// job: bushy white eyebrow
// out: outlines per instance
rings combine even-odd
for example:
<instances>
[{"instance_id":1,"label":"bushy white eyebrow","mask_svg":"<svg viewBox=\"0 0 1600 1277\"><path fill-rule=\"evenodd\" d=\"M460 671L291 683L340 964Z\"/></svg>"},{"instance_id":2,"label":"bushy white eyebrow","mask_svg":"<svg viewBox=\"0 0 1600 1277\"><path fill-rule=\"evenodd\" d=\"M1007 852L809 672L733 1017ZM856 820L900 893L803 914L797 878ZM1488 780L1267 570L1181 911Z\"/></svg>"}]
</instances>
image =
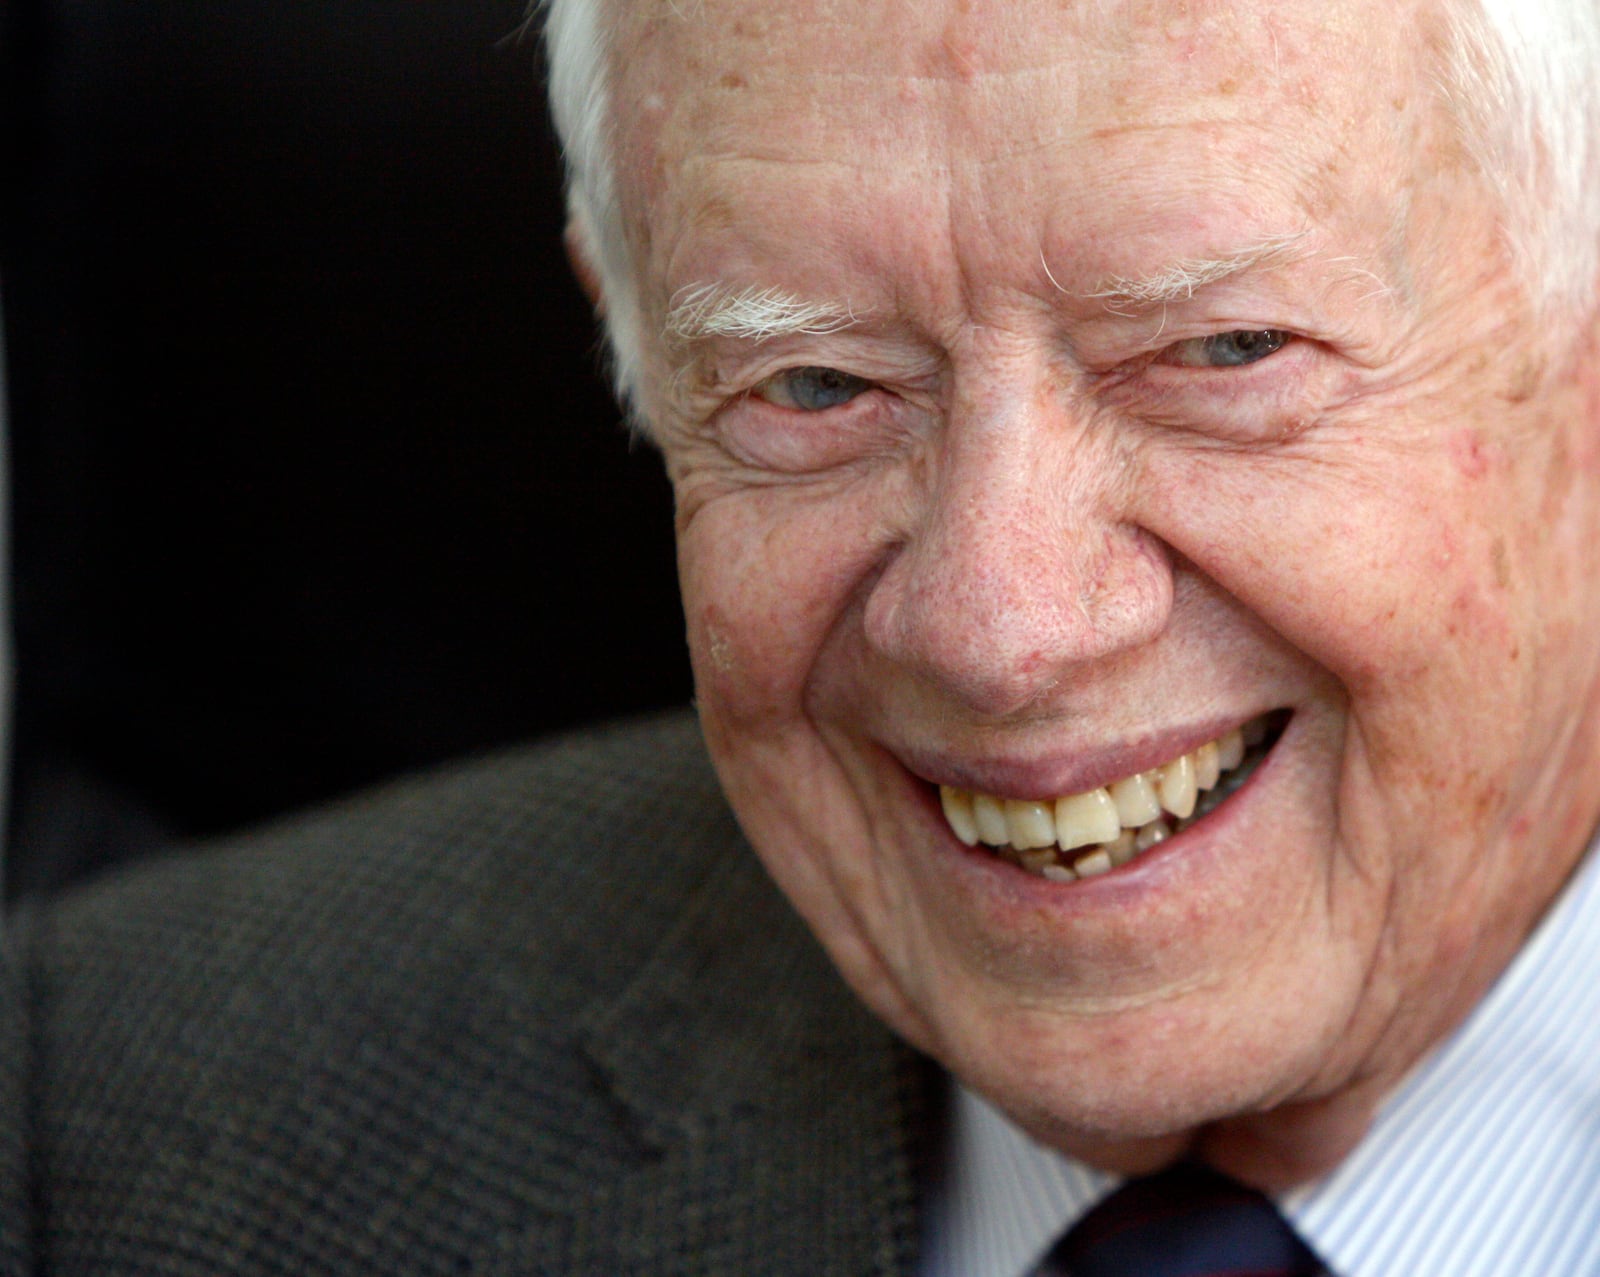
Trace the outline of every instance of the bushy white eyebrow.
<instances>
[{"instance_id":1,"label":"bushy white eyebrow","mask_svg":"<svg viewBox=\"0 0 1600 1277\"><path fill-rule=\"evenodd\" d=\"M736 291L718 283L685 286L673 298L663 324L668 339L684 342L710 337L728 337L760 342L791 334L824 335L846 329L858 321L848 303L806 300L777 287L749 287Z\"/></svg>"},{"instance_id":2,"label":"bushy white eyebrow","mask_svg":"<svg viewBox=\"0 0 1600 1277\"><path fill-rule=\"evenodd\" d=\"M1090 299L1103 301L1113 310L1123 307L1141 309L1190 300L1197 290L1254 267L1275 263L1294 256L1296 248L1310 232L1300 231L1271 237L1232 253L1212 258L1188 258L1174 262L1149 275L1136 277L1112 276L1102 281L1095 290L1084 295Z\"/></svg>"},{"instance_id":3,"label":"bushy white eyebrow","mask_svg":"<svg viewBox=\"0 0 1600 1277\"><path fill-rule=\"evenodd\" d=\"M718 283L688 284L673 297L662 326L669 341L684 343L715 336L761 342L792 334L827 335L853 326L859 318L847 302L805 299L780 288L752 286L737 290ZM1144 277L1110 276L1085 297L1106 302L1109 308L1128 307L1140 309L1191 299L1196 290L1253 267L1289 257L1309 232L1303 231L1270 237L1238 251L1213 258L1182 259Z\"/></svg>"}]
</instances>

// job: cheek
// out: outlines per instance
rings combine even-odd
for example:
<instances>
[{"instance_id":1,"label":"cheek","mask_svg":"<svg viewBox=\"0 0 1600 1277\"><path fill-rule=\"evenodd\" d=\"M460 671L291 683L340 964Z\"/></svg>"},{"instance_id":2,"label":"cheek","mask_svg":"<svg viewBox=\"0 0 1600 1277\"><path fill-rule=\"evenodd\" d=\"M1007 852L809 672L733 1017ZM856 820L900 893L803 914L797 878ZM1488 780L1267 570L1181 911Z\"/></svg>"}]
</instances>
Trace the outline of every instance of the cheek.
<instances>
[{"instance_id":1,"label":"cheek","mask_svg":"<svg viewBox=\"0 0 1600 1277\"><path fill-rule=\"evenodd\" d=\"M1522 576L1519 499L1502 451L1464 437L1458 450L1382 455L1352 446L1345 456L1299 456L1268 464L1218 463L1171 476L1165 507L1188 516L1169 520L1164 536L1222 590L1339 684L1349 724L1339 805L1345 830L1361 845L1383 845L1392 834L1417 844L1478 829L1508 803L1507 780L1519 765L1520 742L1537 710L1528 657L1536 643Z\"/></svg>"},{"instance_id":2,"label":"cheek","mask_svg":"<svg viewBox=\"0 0 1600 1277\"><path fill-rule=\"evenodd\" d=\"M679 567L697 695L703 708L722 718L745 722L796 715L831 635L849 620L862 582L876 563L871 521L857 502L818 499L801 491L767 490L731 494L706 504L679 534Z\"/></svg>"},{"instance_id":3,"label":"cheek","mask_svg":"<svg viewBox=\"0 0 1600 1277\"><path fill-rule=\"evenodd\" d=\"M1155 474L1146 524L1240 604L1330 672L1356 697L1392 695L1407 700L1423 686L1461 679L1479 692L1484 669L1503 668L1520 657L1518 571L1525 519L1502 454L1474 437L1461 439L1452 457L1422 451L1402 456L1363 446L1357 437L1344 451L1173 465Z\"/></svg>"}]
</instances>

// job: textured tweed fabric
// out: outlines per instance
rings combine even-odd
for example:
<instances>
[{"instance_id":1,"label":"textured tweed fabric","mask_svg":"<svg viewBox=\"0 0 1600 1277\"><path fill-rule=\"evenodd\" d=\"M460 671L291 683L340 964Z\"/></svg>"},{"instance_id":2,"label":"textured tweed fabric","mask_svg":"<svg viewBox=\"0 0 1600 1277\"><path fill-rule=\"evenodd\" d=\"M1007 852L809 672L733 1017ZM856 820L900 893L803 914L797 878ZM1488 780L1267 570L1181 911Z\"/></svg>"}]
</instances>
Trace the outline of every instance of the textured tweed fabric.
<instances>
[{"instance_id":1,"label":"textured tweed fabric","mask_svg":"<svg viewBox=\"0 0 1600 1277\"><path fill-rule=\"evenodd\" d=\"M572 739L392 789L318 816L100 884L15 920L10 935L31 1041L25 1056L32 1069L33 1152L26 1222L1 1218L6 1237L36 1246L39 1268L54 1275L161 1274L856 1274L909 1272L914 1262L914 1162L932 1087L929 1070L861 1010L754 861L720 798L691 719L681 715ZM10 1148L0 1150L0 1189L15 1188L21 1170Z\"/></svg>"},{"instance_id":2,"label":"textured tweed fabric","mask_svg":"<svg viewBox=\"0 0 1600 1277\"><path fill-rule=\"evenodd\" d=\"M0 1277L18 1277L33 1272L30 1199L26 1175L27 1057L26 1031L23 1016L23 989L16 969L0 955Z\"/></svg>"}]
</instances>

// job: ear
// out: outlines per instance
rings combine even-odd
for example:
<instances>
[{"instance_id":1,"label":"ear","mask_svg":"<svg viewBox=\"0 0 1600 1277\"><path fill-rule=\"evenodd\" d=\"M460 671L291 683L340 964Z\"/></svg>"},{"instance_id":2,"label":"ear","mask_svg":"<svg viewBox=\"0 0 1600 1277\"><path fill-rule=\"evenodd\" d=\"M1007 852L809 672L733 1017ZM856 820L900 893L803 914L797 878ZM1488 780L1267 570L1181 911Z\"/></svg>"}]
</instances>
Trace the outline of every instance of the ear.
<instances>
[{"instance_id":1,"label":"ear","mask_svg":"<svg viewBox=\"0 0 1600 1277\"><path fill-rule=\"evenodd\" d=\"M577 220L569 219L564 232L563 239L569 262L579 283L598 315L603 318L606 312L605 301L600 276L595 267L587 236Z\"/></svg>"}]
</instances>

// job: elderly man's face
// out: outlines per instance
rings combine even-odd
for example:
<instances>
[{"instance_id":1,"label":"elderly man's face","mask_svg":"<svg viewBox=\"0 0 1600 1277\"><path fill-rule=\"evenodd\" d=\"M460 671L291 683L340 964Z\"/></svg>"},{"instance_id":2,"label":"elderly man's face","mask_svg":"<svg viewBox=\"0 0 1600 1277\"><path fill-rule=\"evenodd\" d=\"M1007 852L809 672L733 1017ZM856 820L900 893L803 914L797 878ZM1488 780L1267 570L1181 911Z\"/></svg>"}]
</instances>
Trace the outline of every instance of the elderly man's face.
<instances>
[{"instance_id":1,"label":"elderly man's face","mask_svg":"<svg viewBox=\"0 0 1600 1277\"><path fill-rule=\"evenodd\" d=\"M1596 815L1596 388L1571 327L1535 323L1512 277L1489 190L1440 94L1444 22L1406 5L638 0L617 43L620 177L641 279L648 376L642 399L676 484L683 587L701 714L719 771L752 843L858 991L888 1021L1050 1142L1117 1167L1150 1165L1189 1143L1256 1180L1287 1183L1341 1155L1385 1090L1481 995L1570 871ZM1140 775L1184 813L1191 765L1222 780L1187 819L1153 817ZM1078 845L1054 854L1018 846L1053 836Z\"/></svg>"}]
</instances>

